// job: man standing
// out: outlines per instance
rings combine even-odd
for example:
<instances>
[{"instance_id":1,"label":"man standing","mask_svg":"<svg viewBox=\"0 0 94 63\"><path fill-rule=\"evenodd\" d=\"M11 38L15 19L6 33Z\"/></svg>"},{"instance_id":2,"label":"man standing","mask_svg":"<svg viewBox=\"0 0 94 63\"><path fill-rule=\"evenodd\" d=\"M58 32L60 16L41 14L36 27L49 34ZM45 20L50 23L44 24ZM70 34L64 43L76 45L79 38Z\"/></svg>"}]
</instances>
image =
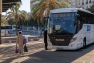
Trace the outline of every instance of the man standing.
<instances>
[{"instance_id":1,"label":"man standing","mask_svg":"<svg viewBox=\"0 0 94 63\"><path fill-rule=\"evenodd\" d=\"M47 30L45 30L44 33L44 40L45 46L45 50L48 50L47 45L48 47L47 40Z\"/></svg>"}]
</instances>

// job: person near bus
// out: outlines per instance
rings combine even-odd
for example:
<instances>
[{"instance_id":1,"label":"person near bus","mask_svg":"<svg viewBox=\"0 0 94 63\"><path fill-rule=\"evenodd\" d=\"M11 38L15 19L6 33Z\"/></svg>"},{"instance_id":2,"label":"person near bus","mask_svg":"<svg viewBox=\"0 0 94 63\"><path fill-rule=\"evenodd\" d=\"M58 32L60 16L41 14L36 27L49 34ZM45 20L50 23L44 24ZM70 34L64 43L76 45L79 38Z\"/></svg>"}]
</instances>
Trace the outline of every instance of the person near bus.
<instances>
[{"instance_id":1,"label":"person near bus","mask_svg":"<svg viewBox=\"0 0 94 63\"><path fill-rule=\"evenodd\" d=\"M47 40L47 30L45 30L44 33L44 40L45 46L45 50L48 50L47 45L48 47Z\"/></svg>"},{"instance_id":2,"label":"person near bus","mask_svg":"<svg viewBox=\"0 0 94 63\"><path fill-rule=\"evenodd\" d=\"M20 32L19 30L16 43L16 47L18 44L19 49L18 47L19 51L19 53L22 57L23 55L23 48L24 44L23 43L24 37L21 30Z\"/></svg>"}]
</instances>

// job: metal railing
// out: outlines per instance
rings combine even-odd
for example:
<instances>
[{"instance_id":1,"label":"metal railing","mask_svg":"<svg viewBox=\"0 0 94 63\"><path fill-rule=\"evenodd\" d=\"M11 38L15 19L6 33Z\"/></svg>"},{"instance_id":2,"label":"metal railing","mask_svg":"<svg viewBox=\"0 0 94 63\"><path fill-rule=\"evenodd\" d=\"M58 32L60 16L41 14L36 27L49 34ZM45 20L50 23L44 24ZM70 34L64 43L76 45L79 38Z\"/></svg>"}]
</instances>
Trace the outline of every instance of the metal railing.
<instances>
[{"instance_id":1,"label":"metal railing","mask_svg":"<svg viewBox=\"0 0 94 63\"><path fill-rule=\"evenodd\" d=\"M43 36L43 31L39 30L40 31L34 30L24 30L22 31L23 35L30 35L39 36ZM16 31L12 31L10 32L6 35L2 35L5 36L15 36L16 35Z\"/></svg>"}]
</instances>

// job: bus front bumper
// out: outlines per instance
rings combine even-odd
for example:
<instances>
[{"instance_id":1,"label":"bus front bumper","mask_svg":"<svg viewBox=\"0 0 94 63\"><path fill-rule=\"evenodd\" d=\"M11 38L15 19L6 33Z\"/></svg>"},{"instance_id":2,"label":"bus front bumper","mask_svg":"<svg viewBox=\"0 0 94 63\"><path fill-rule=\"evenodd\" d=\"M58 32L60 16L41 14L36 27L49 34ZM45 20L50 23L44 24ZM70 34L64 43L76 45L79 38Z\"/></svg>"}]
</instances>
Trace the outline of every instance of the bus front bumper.
<instances>
[{"instance_id":1,"label":"bus front bumper","mask_svg":"<svg viewBox=\"0 0 94 63\"><path fill-rule=\"evenodd\" d=\"M50 42L50 46L47 46L51 49L55 49L60 50L75 50L80 48L81 46L82 48L81 42L75 42L77 43L72 44L74 43L71 44L71 43L67 46L58 46L52 45Z\"/></svg>"}]
</instances>

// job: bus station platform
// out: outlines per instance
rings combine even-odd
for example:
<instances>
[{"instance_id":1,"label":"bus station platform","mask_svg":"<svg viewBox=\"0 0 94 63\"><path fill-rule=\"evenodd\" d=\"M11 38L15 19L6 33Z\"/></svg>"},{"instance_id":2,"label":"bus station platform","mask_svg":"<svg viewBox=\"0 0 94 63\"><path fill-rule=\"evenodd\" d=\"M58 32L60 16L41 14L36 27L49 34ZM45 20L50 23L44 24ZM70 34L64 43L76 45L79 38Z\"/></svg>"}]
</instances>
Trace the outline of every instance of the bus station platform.
<instances>
[{"instance_id":1,"label":"bus station platform","mask_svg":"<svg viewBox=\"0 0 94 63\"><path fill-rule=\"evenodd\" d=\"M12 36L10 37L1 37L1 43L12 43L16 42L16 40L17 36ZM37 41L41 39L42 38L44 37L42 36L36 36L28 35L24 35L22 36L26 36L25 37L27 40L27 42L32 41Z\"/></svg>"},{"instance_id":2,"label":"bus station platform","mask_svg":"<svg viewBox=\"0 0 94 63\"><path fill-rule=\"evenodd\" d=\"M24 52L24 56L19 56L19 55L15 53L15 46L16 48L15 43L4 43L0 45L0 63L94 63L94 45L91 45L86 48L87 49L82 49L74 51L67 51L65 50L61 51L57 51L53 49L54 50L49 50L45 51L44 45L43 41L31 41L27 43L28 52Z\"/></svg>"}]
</instances>

